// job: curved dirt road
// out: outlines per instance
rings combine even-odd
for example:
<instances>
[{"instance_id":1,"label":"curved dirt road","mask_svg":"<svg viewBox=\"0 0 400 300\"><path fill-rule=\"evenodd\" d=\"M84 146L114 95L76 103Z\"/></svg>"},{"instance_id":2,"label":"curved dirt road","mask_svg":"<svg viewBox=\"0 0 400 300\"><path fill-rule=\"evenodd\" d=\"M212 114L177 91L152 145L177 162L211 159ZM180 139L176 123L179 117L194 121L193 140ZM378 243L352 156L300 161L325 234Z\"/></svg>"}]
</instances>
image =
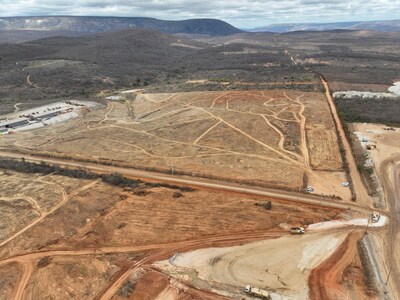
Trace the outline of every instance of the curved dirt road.
<instances>
[{"instance_id":1,"label":"curved dirt road","mask_svg":"<svg viewBox=\"0 0 400 300\"><path fill-rule=\"evenodd\" d=\"M15 113L19 111L20 110L19 105L24 104L22 103L17 103L15 104L14 105L14 110L15 108L14 113Z\"/></svg>"},{"instance_id":2,"label":"curved dirt road","mask_svg":"<svg viewBox=\"0 0 400 300\"><path fill-rule=\"evenodd\" d=\"M26 79L28 85L34 87L34 88L38 88L39 86L35 84L32 83L30 79L31 75L28 75Z\"/></svg>"},{"instance_id":3,"label":"curved dirt road","mask_svg":"<svg viewBox=\"0 0 400 300\"><path fill-rule=\"evenodd\" d=\"M124 246L92 248L79 250L58 250L42 251L19 255L0 260L0 266L14 262L18 263L22 265L21 275L18 286L14 295L13 299L23 299L23 295L25 288L28 283L33 271L33 266L35 261L44 257L63 256L97 255L102 254L136 252L140 252L144 251L150 253L140 260L135 262L121 275L115 278L101 293L97 295L95 299L109 299L117 292L120 287L133 271L148 263L152 263L159 260L165 259L177 252L182 252L204 247L210 247L210 246L242 243L251 242L257 240L264 240L270 238L275 238L290 234L285 231L253 231L251 232L245 232L222 235L212 235L193 240L173 242L165 244L158 244L138 246Z\"/></svg>"}]
</instances>

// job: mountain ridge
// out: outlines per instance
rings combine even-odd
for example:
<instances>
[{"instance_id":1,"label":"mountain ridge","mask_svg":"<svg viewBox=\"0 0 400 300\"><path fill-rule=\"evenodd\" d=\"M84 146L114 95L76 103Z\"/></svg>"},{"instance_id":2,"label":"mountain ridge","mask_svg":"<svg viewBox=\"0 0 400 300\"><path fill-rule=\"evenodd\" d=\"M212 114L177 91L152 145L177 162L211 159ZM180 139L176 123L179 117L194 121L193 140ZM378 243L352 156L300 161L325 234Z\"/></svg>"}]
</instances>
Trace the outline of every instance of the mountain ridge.
<instances>
[{"instance_id":1,"label":"mountain ridge","mask_svg":"<svg viewBox=\"0 0 400 300\"><path fill-rule=\"evenodd\" d=\"M248 30L254 32L265 32L282 33L296 31L322 31L343 29L344 30L365 30L385 32L400 32L400 19L396 20L380 21L357 21L343 22L321 23L291 23L273 24Z\"/></svg>"},{"instance_id":2,"label":"mountain ridge","mask_svg":"<svg viewBox=\"0 0 400 300\"><path fill-rule=\"evenodd\" d=\"M31 17L0 17L0 30L26 30L49 31L67 31L83 33L95 33L111 31L117 31L132 28L143 28L150 29L170 34L186 33L191 34L202 34L214 36L223 35L228 35L242 32L243 31L221 20L213 19L190 19L177 21L165 20L143 17L119 17L75 16L35 16Z\"/></svg>"}]
</instances>

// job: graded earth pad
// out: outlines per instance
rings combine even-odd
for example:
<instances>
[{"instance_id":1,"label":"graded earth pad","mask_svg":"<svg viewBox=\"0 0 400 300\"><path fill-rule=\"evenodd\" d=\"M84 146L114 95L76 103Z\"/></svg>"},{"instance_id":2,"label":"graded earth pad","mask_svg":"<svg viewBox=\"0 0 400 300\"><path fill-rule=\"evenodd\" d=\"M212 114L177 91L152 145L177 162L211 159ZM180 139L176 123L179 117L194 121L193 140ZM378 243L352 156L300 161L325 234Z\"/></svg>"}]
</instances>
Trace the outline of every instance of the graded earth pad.
<instances>
[{"instance_id":1,"label":"graded earth pad","mask_svg":"<svg viewBox=\"0 0 400 300\"><path fill-rule=\"evenodd\" d=\"M207 248L185 253L178 253L168 260L156 263L155 267L159 268L171 276L179 279L188 284L201 289L209 289L222 295L239 298L244 296L243 289L247 284L252 285L273 293L273 299L283 299L277 297L282 296L291 299L308 299L308 277L311 271L326 259L331 256L346 238L346 234L337 232L313 233L298 236L282 237L275 239L255 242L239 246L220 248Z\"/></svg>"},{"instance_id":2,"label":"graded earth pad","mask_svg":"<svg viewBox=\"0 0 400 300\"><path fill-rule=\"evenodd\" d=\"M307 186L308 180L312 183L316 193L339 196L343 199L349 199L349 191L339 186L344 178L343 168L335 128L325 96L321 93L273 90L267 91L197 92L169 94L138 94L133 100L131 95L125 100L117 102L109 102L106 109L93 111L78 119L72 120L67 124L57 125L36 131L4 136L0 141L0 146L38 153L81 160L104 162L164 172L230 180L293 190ZM329 173L337 174L330 177Z\"/></svg>"}]
</instances>

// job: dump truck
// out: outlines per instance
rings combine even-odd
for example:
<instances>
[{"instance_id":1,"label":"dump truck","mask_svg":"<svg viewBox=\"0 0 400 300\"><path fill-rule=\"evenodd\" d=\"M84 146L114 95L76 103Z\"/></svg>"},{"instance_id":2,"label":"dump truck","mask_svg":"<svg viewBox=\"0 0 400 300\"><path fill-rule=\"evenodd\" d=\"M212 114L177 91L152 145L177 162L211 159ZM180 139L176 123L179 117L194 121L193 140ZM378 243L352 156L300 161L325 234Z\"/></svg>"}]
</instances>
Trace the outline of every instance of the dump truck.
<instances>
[{"instance_id":1,"label":"dump truck","mask_svg":"<svg viewBox=\"0 0 400 300\"><path fill-rule=\"evenodd\" d=\"M291 227L289 230L290 233L293 234L304 234L305 232L305 231L304 227Z\"/></svg>"},{"instance_id":2,"label":"dump truck","mask_svg":"<svg viewBox=\"0 0 400 300\"><path fill-rule=\"evenodd\" d=\"M256 297L262 299L271 300L271 296L270 296L269 292L266 291L255 287L249 286L251 285L246 285L245 289L244 291L248 294Z\"/></svg>"}]
</instances>

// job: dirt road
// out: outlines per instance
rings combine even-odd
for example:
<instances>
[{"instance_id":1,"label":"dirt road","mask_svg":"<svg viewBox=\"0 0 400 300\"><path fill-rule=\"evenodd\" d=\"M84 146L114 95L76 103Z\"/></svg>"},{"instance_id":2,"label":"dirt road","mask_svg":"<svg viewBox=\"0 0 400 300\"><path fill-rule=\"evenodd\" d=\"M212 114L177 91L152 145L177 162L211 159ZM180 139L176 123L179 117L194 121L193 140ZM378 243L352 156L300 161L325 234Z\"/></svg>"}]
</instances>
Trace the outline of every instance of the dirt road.
<instances>
[{"instance_id":1,"label":"dirt road","mask_svg":"<svg viewBox=\"0 0 400 300\"><path fill-rule=\"evenodd\" d=\"M335 252L335 253L316 268L312 270L308 282L310 290L310 299L344 299L346 296L346 291L340 283L341 282L346 268L350 265L352 260L353 260L357 250L357 241L362 237L363 233L361 232L351 232L346 239Z\"/></svg>"},{"instance_id":2,"label":"dirt road","mask_svg":"<svg viewBox=\"0 0 400 300\"><path fill-rule=\"evenodd\" d=\"M64 205L69 199L73 197L78 193L89 188L98 182L96 181L90 183L68 195L67 194L65 190L60 186L59 187L62 193L63 197L63 198L60 202L49 211L46 213L42 213L40 216L27 226L17 232L5 240L0 243L0 247L8 243L29 229L42 221L49 215L53 213Z\"/></svg>"},{"instance_id":3,"label":"dirt road","mask_svg":"<svg viewBox=\"0 0 400 300\"><path fill-rule=\"evenodd\" d=\"M23 295L27 284L33 272L33 262L26 262L22 264L22 269L20 278L19 283L14 294L13 299L16 300L23 299Z\"/></svg>"},{"instance_id":4,"label":"dirt road","mask_svg":"<svg viewBox=\"0 0 400 300\"><path fill-rule=\"evenodd\" d=\"M199 178L150 172L127 168L98 164L59 159L60 158L47 158L49 157L16 154L4 151L0 151L0 157L24 158L26 161L35 162L44 162L57 165L68 168L76 168L89 170L93 172L110 174L114 173L118 173L124 176L148 179L200 187L255 195L265 196L283 200L305 203L314 205L344 209L351 209L365 214L369 214L373 211L366 207L361 207L357 204L349 203L342 203L338 201L330 199L322 199L321 197L308 194L303 194L286 191L253 186Z\"/></svg>"},{"instance_id":5,"label":"dirt road","mask_svg":"<svg viewBox=\"0 0 400 300\"><path fill-rule=\"evenodd\" d=\"M35 84L32 83L30 79L31 75L28 75L26 79L26 80L28 84L29 85L35 88L38 88L39 86Z\"/></svg>"},{"instance_id":6,"label":"dirt road","mask_svg":"<svg viewBox=\"0 0 400 300\"><path fill-rule=\"evenodd\" d=\"M15 104L14 105L14 110L15 108L14 113L15 113L19 111L20 110L19 105L24 104L22 103L17 103Z\"/></svg>"},{"instance_id":7,"label":"dirt road","mask_svg":"<svg viewBox=\"0 0 400 300\"><path fill-rule=\"evenodd\" d=\"M288 50L284 50L285 55L287 55L291 61L293 65L297 65L297 63L294 59L293 57Z\"/></svg>"},{"instance_id":8,"label":"dirt road","mask_svg":"<svg viewBox=\"0 0 400 300\"><path fill-rule=\"evenodd\" d=\"M232 243L237 241L242 242L266 239L271 238L276 238L285 235L289 235L289 233L285 231L272 231L268 232L264 231L257 231L236 233L221 235L211 235L187 241L182 241L170 243L135 246L125 246L89 248L78 250L54 250L34 252L10 257L0 260L0 265L2 265L14 262L19 262L24 263L28 261L36 260L44 257L57 256L74 256L95 254L96 255L114 253L118 253L139 252L179 247L198 246L209 244L221 244Z\"/></svg>"},{"instance_id":9,"label":"dirt road","mask_svg":"<svg viewBox=\"0 0 400 300\"><path fill-rule=\"evenodd\" d=\"M400 295L400 249L398 241L400 230L400 216L399 218L400 210L400 191L399 187L400 181L400 155L398 155L385 160L382 164L380 176L387 200L389 203L390 210L389 214L390 218L390 222L387 239L386 253L388 274L387 275L390 280L389 283L393 295Z\"/></svg>"},{"instance_id":10,"label":"dirt road","mask_svg":"<svg viewBox=\"0 0 400 300\"><path fill-rule=\"evenodd\" d=\"M373 199L369 196L362 182L362 180L357 168L357 165L353 156L350 144L346 137L344 130L331 94L329 86L327 82L321 76L321 80L324 86L331 111L333 115L340 138L341 139L349 169L353 187L356 197L357 201L362 205L371 207L373 203Z\"/></svg>"},{"instance_id":11,"label":"dirt road","mask_svg":"<svg viewBox=\"0 0 400 300\"><path fill-rule=\"evenodd\" d=\"M259 231L255 232L244 232L225 235L212 235L192 240L176 242L165 244L158 244L139 246L105 247L74 250L55 250L35 252L7 258L0 261L0 266L15 262L23 266L18 286L13 299L22 299L25 288L29 280L33 270L33 265L35 261L44 257L67 256L93 255L117 253L142 252L149 253L143 257L138 261L133 262L125 272L113 280L95 299L109 299L117 292L120 287L133 271L146 264L150 264L156 261L166 259L177 252L182 252L205 247L243 243L247 243L258 240L263 240L271 238L275 238L288 235L287 231L270 231L272 232Z\"/></svg>"}]
</instances>

